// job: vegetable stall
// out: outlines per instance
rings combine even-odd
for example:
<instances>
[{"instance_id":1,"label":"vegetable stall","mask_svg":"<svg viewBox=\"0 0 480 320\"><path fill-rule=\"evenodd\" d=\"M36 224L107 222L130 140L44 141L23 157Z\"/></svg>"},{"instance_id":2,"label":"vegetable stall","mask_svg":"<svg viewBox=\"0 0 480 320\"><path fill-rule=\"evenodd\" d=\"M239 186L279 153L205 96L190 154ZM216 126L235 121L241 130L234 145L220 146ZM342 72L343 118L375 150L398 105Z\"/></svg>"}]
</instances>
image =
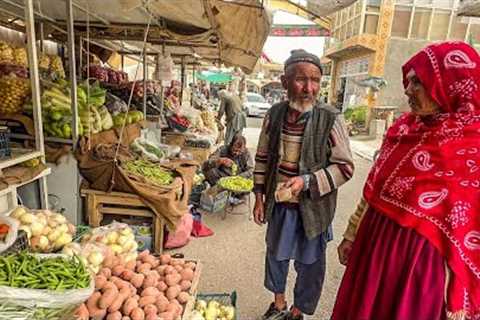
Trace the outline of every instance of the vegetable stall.
<instances>
[{"instance_id":1,"label":"vegetable stall","mask_svg":"<svg viewBox=\"0 0 480 320\"><path fill-rule=\"evenodd\" d=\"M258 13L258 8L211 0L192 4L176 4L163 0L154 3L87 0L78 1L4 0L0 13L0 186L0 319L181 319L232 320L236 317L235 301L216 301L210 297L196 301L203 264L195 259L162 252L163 229L173 233L189 212L189 198L195 185L202 181L197 168L214 148L218 131L214 111L208 107L198 110L184 104L174 89L178 84L161 75L162 68L157 63L158 75L149 77L147 65L154 65L159 56L171 56L173 63L182 67L221 63L239 66L248 72L253 69L271 24L263 9ZM122 69L113 67L109 60L114 52L137 62L135 74L143 67L143 75L133 77ZM238 30L255 25L258 36L246 38ZM183 71L179 90L183 93L187 82ZM225 21L237 25L235 32L223 26ZM232 12L244 18L232 21ZM226 182L226 187L235 188L235 182ZM181 135L181 143L169 138Z\"/></svg>"}]
</instances>

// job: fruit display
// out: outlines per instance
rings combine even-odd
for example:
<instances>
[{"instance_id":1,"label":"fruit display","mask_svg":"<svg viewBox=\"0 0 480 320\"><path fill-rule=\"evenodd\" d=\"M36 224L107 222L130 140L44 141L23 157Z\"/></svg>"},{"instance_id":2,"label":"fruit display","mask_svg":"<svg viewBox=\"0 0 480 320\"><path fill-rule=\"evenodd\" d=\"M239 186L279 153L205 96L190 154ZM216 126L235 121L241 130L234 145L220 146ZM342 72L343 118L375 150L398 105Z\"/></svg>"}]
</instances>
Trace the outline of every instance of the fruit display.
<instances>
[{"instance_id":1,"label":"fruit display","mask_svg":"<svg viewBox=\"0 0 480 320\"><path fill-rule=\"evenodd\" d=\"M207 301L202 299L198 299L195 304L195 308L192 312L190 320L234 320L236 311L234 307L230 305L221 303L223 301L218 301L214 299Z\"/></svg>"},{"instance_id":2,"label":"fruit display","mask_svg":"<svg viewBox=\"0 0 480 320\"><path fill-rule=\"evenodd\" d=\"M90 65L88 70L89 72L88 76L92 78L96 78L98 80L103 83L114 85L119 85L128 82L128 74L124 72L115 70L97 65ZM85 68L83 72L85 77L87 77L87 69Z\"/></svg>"},{"instance_id":3,"label":"fruit display","mask_svg":"<svg viewBox=\"0 0 480 320\"><path fill-rule=\"evenodd\" d=\"M51 57L50 55L50 71L52 72L61 78L65 78L65 73L62 61L60 57L56 55L52 55Z\"/></svg>"},{"instance_id":4,"label":"fruit display","mask_svg":"<svg viewBox=\"0 0 480 320\"><path fill-rule=\"evenodd\" d=\"M0 63L12 63L14 59L13 55L13 51L11 47L6 43L2 41L0 41Z\"/></svg>"},{"instance_id":5,"label":"fruit display","mask_svg":"<svg viewBox=\"0 0 480 320\"><path fill-rule=\"evenodd\" d=\"M110 113L115 116L119 113L124 113L128 112L128 107L127 103L123 100L116 96L111 93L107 92L106 95L106 101L105 105Z\"/></svg>"},{"instance_id":6,"label":"fruit display","mask_svg":"<svg viewBox=\"0 0 480 320\"><path fill-rule=\"evenodd\" d=\"M204 110L206 111L202 111L200 115L203 121L204 125L208 128L212 130L216 130L217 126L214 113L210 111L208 111Z\"/></svg>"},{"instance_id":7,"label":"fruit display","mask_svg":"<svg viewBox=\"0 0 480 320\"><path fill-rule=\"evenodd\" d=\"M252 179L248 179L240 176L231 176L229 177L224 177L219 180L218 183L219 186L224 189L235 192L250 192L253 188L253 181Z\"/></svg>"},{"instance_id":8,"label":"fruit display","mask_svg":"<svg viewBox=\"0 0 480 320\"><path fill-rule=\"evenodd\" d=\"M126 113L122 112L117 114L113 116L113 126L117 128L121 128L124 124L127 125L132 124L143 120L144 118L143 114L141 111L133 110Z\"/></svg>"},{"instance_id":9,"label":"fruit display","mask_svg":"<svg viewBox=\"0 0 480 320\"><path fill-rule=\"evenodd\" d=\"M126 88L130 91L133 85L134 89L133 92L134 96L138 97L139 98L143 98L144 93L144 89L143 80L138 80L140 81L135 81L129 82ZM149 81L146 81L146 89L147 95L152 95L160 93L161 87L159 82L151 80L147 80Z\"/></svg>"},{"instance_id":10,"label":"fruit display","mask_svg":"<svg viewBox=\"0 0 480 320\"><path fill-rule=\"evenodd\" d=\"M42 258L25 252L11 253L4 256L0 256L0 269L4 271L0 275L0 285L16 288L37 289L43 289L59 291L88 288L91 280L90 274L83 263L76 257L69 258L63 257L46 257Z\"/></svg>"},{"instance_id":11,"label":"fruit display","mask_svg":"<svg viewBox=\"0 0 480 320\"><path fill-rule=\"evenodd\" d=\"M168 118L168 120L169 126L173 129L179 130L179 131L183 132L187 130L191 125L190 121L187 118L179 116L180 115L175 114Z\"/></svg>"},{"instance_id":12,"label":"fruit display","mask_svg":"<svg viewBox=\"0 0 480 320\"><path fill-rule=\"evenodd\" d=\"M0 113L7 114L12 114L21 113L25 99L29 96L30 92L30 84L28 80L22 78L10 76L0 78Z\"/></svg>"},{"instance_id":13,"label":"fruit display","mask_svg":"<svg viewBox=\"0 0 480 320\"><path fill-rule=\"evenodd\" d=\"M128 225L122 223L114 222L108 225L96 228L91 230L81 238L82 245L91 244L96 244L105 245L110 249L114 256L120 256L125 262L135 260L137 256L137 249L138 245L135 241L135 237L133 231ZM103 253L104 258L108 257L108 251Z\"/></svg>"},{"instance_id":14,"label":"fruit display","mask_svg":"<svg viewBox=\"0 0 480 320\"><path fill-rule=\"evenodd\" d=\"M173 173L161 167L157 164L148 161L142 160L130 160L122 163L122 167L129 173L135 175L140 176L153 183L162 186L169 185L173 182L174 178Z\"/></svg>"},{"instance_id":15,"label":"fruit display","mask_svg":"<svg viewBox=\"0 0 480 320\"><path fill-rule=\"evenodd\" d=\"M20 222L19 230L25 231L29 240L29 244L33 251L45 253L52 252L61 248L71 242L76 231L75 226L67 221L64 215L47 210L33 211L21 206L13 210L10 216Z\"/></svg>"},{"instance_id":16,"label":"fruit display","mask_svg":"<svg viewBox=\"0 0 480 320\"><path fill-rule=\"evenodd\" d=\"M40 53L39 58L39 62L38 62L40 70L41 69L48 70L50 66L50 57L47 55L43 53Z\"/></svg>"},{"instance_id":17,"label":"fruit display","mask_svg":"<svg viewBox=\"0 0 480 320\"><path fill-rule=\"evenodd\" d=\"M95 278L95 291L86 302L77 309L76 315L78 320L100 319L158 320L156 319L170 320L179 319L183 313L186 304L191 298L190 291L197 267L197 263L174 258L167 254L160 255L159 257L151 255L147 249L140 253L135 261L125 262L120 259L116 258L102 268Z\"/></svg>"},{"instance_id":18,"label":"fruit display","mask_svg":"<svg viewBox=\"0 0 480 320\"><path fill-rule=\"evenodd\" d=\"M28 70L24 67L12 64L6 64L2 63L4 64L0 64L0 77L7 76L14 76L22 78L28 78Z\"/></svg>"},{"instance_id":19,"label":"fruit display","mask_svg":"<svg viewBox=\"0 0 480 320\"><path fill-rule=\"evenodd\" d=\"M24 67L28 67L28 61L27 52L25 48L14 48L13 51L14 61L13 59L14 64Z\"/></svg>"}]
</instances>

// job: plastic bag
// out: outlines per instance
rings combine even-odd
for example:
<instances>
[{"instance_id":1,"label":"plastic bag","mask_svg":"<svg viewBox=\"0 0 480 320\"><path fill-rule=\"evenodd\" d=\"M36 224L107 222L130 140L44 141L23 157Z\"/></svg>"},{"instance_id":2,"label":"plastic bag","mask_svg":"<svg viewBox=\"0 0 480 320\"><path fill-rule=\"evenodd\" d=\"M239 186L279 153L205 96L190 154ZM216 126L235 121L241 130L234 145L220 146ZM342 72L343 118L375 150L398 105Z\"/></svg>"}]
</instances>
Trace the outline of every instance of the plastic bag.
<instances>
[{"instance_id":1,"label":"plastic bag","mask_svg":"<svg viewBox=\"0 0 480 320\"><path fill-rule=\"evenodd\" d=\"M71 242L76 232L75 226L67 221L67 219L62 214L47 210L31 210L23 206L19 206L10 213L10 217L19 221L19 230L22 230L26 232L29 240L29 244L32 249L32 251L46 253L52 252L63 248L63 246Z\"/></svg>"},{"instance_id":2,"label":"plastic bag","mask_svg":"<svg viewBox=\"0 0 480 320\"><path fill-rule=\"evenodd\" d=\"M30 320L34 319L51 320L71 320L76 309L94 293L94 281L92 277L89 288L57 291L42 289L36 289L16 288L5 286L0 286L0 320ZM64 255L43 255L37 255L41 258L55 257Z\"/></svg>"},{"instance_id":3,"label":"plastic bag","mask_svg":"<svg viewBox=\"0 0 480 320\"><path fill-rule=\"evenodd\" d=\"M63 248L62 253L68 256L78 256L81 261L93 272L97 274L103 265L103 264L108 257L113 256L113 253L110 247L102 243L94 242L96 243L71 243L67 245Z\"/></svg>"},{"instance_id":4,"label":"plastic bag","mask_svg":"<svg viewBox=\"0 0 480 320\"><path fill-rule=\"evenodd\" d=\"M19 226L19 222L15 219L2 215L0 215L0 224L4 224L8 226L9 228L8 232L4 240L2 242L0 239L0 252L4 252L6 250L14 243L17 238L17 234Z\"/></svg>"},{"instance_id":5,"label":"plastic bag","mask_svg":"<svg viewBox=\"0 0 480 320\"><path fill-rule=\"evenodd\" d=\"M91 243L99 243L104 244L111 249L114 255L122 257L126 263L127 261L136 260L138 244L136 243L133 231L127 224L121 223L115 221L110 224L93 229L82 237L81 242L82 244Z\"/></svg>"},{"instance_id":6,"label":"plastic bag","mask_svg":"<svg viewBox=\"0 0 480 320\"><path fill-rule=\"evenodd\" d=\"M182 218L176 230L173 232L168 233L166 243L165 241L164 248L169 249L176 248L185 246L189 242L193 227L193 218L191 214L187 212Z\"/></svg>"},{"instance_id":7,"label":"plastic bag","mask_svg":"<svg viewBox=\"0 0 480 320\"><path fill-rule=\"evenodd\" d=\"M151 161L158 162L168 157L169 157L169 147L165 145L158 144L147 140L143 138L137 138L130 146L133 151Z\"/></svg>"}]
</instances>

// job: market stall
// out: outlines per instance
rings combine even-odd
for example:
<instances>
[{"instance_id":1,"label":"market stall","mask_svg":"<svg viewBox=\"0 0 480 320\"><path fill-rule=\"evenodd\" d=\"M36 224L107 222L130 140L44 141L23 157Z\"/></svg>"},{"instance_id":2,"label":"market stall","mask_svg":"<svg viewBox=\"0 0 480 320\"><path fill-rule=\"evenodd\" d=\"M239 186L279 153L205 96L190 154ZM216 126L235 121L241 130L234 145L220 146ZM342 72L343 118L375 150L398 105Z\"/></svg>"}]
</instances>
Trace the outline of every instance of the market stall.
<instances>
[{"instance_id":1,"label":"market stall","mask_svg":"<svg viewBox=\"0 0 480 320\"><path fill-rule=\"evenodd\" d=\"M121 319L123 315L134 319L234 319L234 301L207 302L213 297L205 297L195 303L201 268L201 262L163 254L163 230L174 232L189 213L189 198L194 184L201 181L195 173L214 148L217 134L214 111L207 108L198 110L176 102L172 91L162 79L149 79L147 64L154 64L148 55L168 53L182 68L199 60L236 65L247 71L252 70L268 32L270 21L263 7L253 0L250 7L212 0L174 5L168 1L158 1L149 5L139 1L36 1L1 0L0 23L29 41L8 42L0 35L0 123L7 129L0 128L0 227L0 319ZM129 79L127 74L106 64L107 57L114 51L134 57L143 64L143 79ZM143 129L150 126L145 116L149 111L158 111L170 129L162 143L150 138ZM38 180L41 191L30 195L24 189L20 190L24 205L18 207L17 188ZM183 135L182 143L167 140L174 135ZM47 39L56 45L54 50L45 50ZM182 72L180 92L185 90L185 78ZM243 18L225 24L234 15ZM247 36L241 29L248 30L257 37ZM35 30L41 34L38 49Z\"/></svg>"}]
</instances>

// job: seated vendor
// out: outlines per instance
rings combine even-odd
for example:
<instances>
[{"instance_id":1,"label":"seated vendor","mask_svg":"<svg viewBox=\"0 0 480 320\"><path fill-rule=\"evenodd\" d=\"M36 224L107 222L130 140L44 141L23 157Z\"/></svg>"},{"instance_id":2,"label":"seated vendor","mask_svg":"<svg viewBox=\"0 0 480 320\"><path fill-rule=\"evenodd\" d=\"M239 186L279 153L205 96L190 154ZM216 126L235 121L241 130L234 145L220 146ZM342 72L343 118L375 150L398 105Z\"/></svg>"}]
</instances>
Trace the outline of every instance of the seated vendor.
<instances>
[{"instance_id":1,"label":"seated vendor","mask_svg":"<svg viewBox=\"0 0 480 320\"><path fill-rule=\"evenodd\" d=\"M222 146L205 161L203 165L203 173L210 185L214 186L220 178L233 175L238 175L247 178L252 178L253 174L254 164L252 156L246 147L246 138L240 134L236 134L228 146ZM235 168L234 163L236 166L236 173Z\"/></svg>"}]
</instances>

